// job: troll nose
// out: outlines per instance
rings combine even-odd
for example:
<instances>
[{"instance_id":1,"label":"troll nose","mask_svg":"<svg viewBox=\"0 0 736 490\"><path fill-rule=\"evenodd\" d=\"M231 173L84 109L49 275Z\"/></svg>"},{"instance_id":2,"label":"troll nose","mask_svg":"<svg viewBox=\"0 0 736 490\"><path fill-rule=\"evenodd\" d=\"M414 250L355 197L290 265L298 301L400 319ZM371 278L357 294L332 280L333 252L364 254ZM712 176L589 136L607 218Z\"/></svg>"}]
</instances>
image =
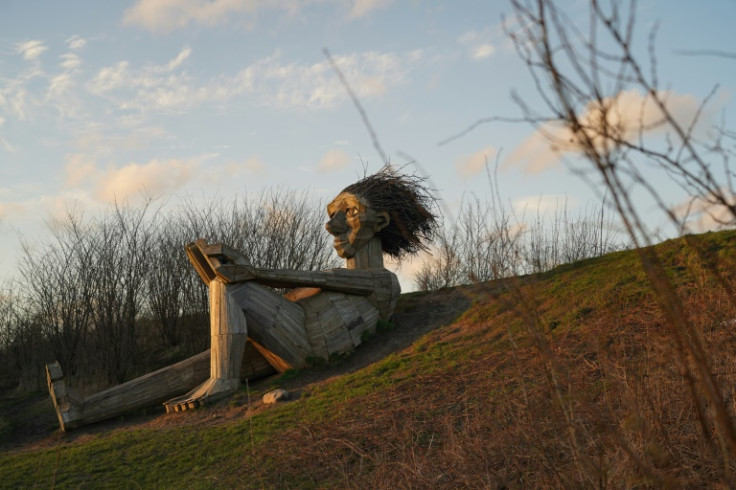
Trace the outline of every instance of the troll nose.
<instances>
[{"instance_id":1,"label":"troll nose","mask_svg":"<svg viewBox=\"0 0 736 490\"><path fill-rule=\"evenodd\" d=\"M345 232L347 228L346 229L345 217L344 213L338 211L327 223L326 221L325 227L328 232L334 235L337 235Z\"/></svg>"}]
</instances>

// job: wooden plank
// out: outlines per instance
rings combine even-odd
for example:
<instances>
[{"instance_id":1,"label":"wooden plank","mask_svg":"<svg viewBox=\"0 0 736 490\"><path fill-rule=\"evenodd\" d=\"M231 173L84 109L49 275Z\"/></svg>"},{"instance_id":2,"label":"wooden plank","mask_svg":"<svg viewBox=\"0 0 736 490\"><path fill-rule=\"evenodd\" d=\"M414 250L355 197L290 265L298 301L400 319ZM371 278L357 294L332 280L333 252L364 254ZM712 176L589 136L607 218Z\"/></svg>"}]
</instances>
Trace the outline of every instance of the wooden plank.
<instances>
[{"instance_id":1,"label":"wooden plank","mask_svg":"<svg viewBox=\"0 0 736 490\"><path fill-rule=\"evenodd\" d=\"M51 368L55 386L51 386L50 393L62 430L66 431L84 425L114 417L129 411L159 404L174 397L181 395L195 388L208 379L210 375L210 349L195 356L95 394L83 399L66 389L66 399L58 399L51 390L65 380L59 366ZM253 381L273 374L274 369L254 346L247 348L249 363L244 363L240 371L240 375Z\"/></svg>"},{"instance_id":2,"label":"wooden plank","mask_svg":"<svg viewBox=\"0 0 736 490\"><path fill-rule=\"evenodd\" d=\"M250 342L274 369L280 373L282 373L288 370L296 367L291 364L285 360L278 356L270 350L265 348L255 341L251 339Z\"/></svg>"},{"instance_id":3,"label":"wooden plank","mask_svg":"<svg viewBox=\"0 0 736 490\"><path fill-rule=\"evenodd\" d=\"M308 340L309 340L312 356L327 359L329 356L325 337L319 321L319 317L312 307L308 305L305 305L305 327Z\"/></svg>"}]
</instances>

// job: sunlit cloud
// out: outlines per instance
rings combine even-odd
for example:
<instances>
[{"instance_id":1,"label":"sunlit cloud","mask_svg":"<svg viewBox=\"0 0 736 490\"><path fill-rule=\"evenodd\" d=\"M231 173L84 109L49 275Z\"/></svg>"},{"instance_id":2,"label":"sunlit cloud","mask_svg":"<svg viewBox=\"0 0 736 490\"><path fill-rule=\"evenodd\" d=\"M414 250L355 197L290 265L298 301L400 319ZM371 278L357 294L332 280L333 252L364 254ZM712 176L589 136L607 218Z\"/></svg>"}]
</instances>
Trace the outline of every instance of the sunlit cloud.
<instances>
[{"instance_id":1,"label":"sunlit cloud","mask_svg":"<svg viewBox=\"0 0 736 490\"><path fill-rule=\"evenodd\" d=\"M681 220L685 227L685 232L695 232L699 233L721 229L727 227L733 227L736 223L736 216L730 211L728 207L718 202L714 195L710 195L705 199L698 197L691 198L673 207L671 210L676 217ZM720 189L719 192L731 205L736 204L736 196L726 189Z\"/></svg>"},{"instance_id":2,"label":"sunlit cloud","mask_svg":"<svg viewBox=\"0 0 736 490\"><path fill-rule=\"evenodd\" d=\"M177 56L177 57L169 62L167 66L167 71L171 71L178 67L188 58L191 53L191 49L188 47L184 47L181 52Z\"/></svg>"},{"instance_id":3,"label":"sunlit cloud","mask_svg":"<svg viewBox=\"0 0 736 490\"><path fill-rule=\"evenodd\" d=\"M392 0L355 0L350 11L349 17L354 19L366 16L376 10L383 9L392 3Z\"/></svg>"},{"instance_id":4,"label":"sunlit cloud","mask_svg":"<svg viewBox=\"0 0 736 490\"><path fill-rule=\"evenodd\" d=\"M257 12L260 2L256 0L188 0L184 1L170 0L138 0L135 5L124 13L123 23L127 25L137 25L153 32L166 33L176 29L185 27L190 24L197 24L207 26L214 26L229 19L234 14L253 14Z\"/></svg>"},{"instance_id":5,"label":"sunlit cloud","mask_svg":"<svg viewBox=\"0 0 736 490\"><path fill-rule=\"evenodd\" d=\"M586 133L596 148L603 149L611 145L611 140L601 136L604 123L610 133L623 142L633 142L646 135L664 134L672 129L671 125L664 120L662 112L651 96L645 96L635 90L620 92L617 96L604 99L602 103L591 102L580 112L579 119ZM580 138L564 125L552 122L543 124L516 149L503 164L504 169L513 166L522 166L525 172L534 174L559 165L561 158L569 154L580 154L582 149L578 142ZM669 91L662 91L657 94L673 118L681 127L689 128L692 124L695 135L710 130L715 111L711 109L703 111L699 100L688 94L679 94Z\"/></svg>"},{"instance_id":6,"label":"sunlit cloud","mask_svg":"<svg viewBox=\"0 0 736 490\"><path fill-rule=\"evenodd\" d=\"M31 40L25 42L16 44L16 52L22 55L25 60L36 60L47 48L42 41L36 40Z\"/></svg>"},{"instance_id":7,"label":"sunlit cloud","mask_svg":"<svg viewBox=\"0 0 736 490\"><path fill-rule=\"evenodd\" d=\"M491 56L495 53L495 47L491 44L482 44L474 47L471 52L471 57L475 59L482 59L487 58Z\"/></svg>"},{"instance_id":8,"label":"sunlit cloud","mask_svg":"<svg viewBox=\"0 0 736 490\"><path fill-rule=\"evenodd\" d=\"M77 35L74 35L66 40L68 47L72 50L77 50L82 48L87 44L87 40Z\"/></svg>"},{"instance_id":9,"label":"sunlit cloud","mask_svg":"<svg viewBox=\"0 0 736 490\"><path fill-rule=\"evenodd\" d=\"M456 170L459 176L463 178L469 178L478 174L484 170L488 162L493 160L497 154L498 150L489 146L471 155L458 158L455 163Z\"/></svg>"},{"instance_id":10,"label":"sunlit cloud","mask_svg":"<svg viewBox=\"0 0 736 490\"><path fill-rule=\"evenodd\" d=\"M67 53L60 56L62 60L60 66L64 69L68 71L75 69L81 65L81 60L77 54L73 53Z\"/></svg>"},{"instance_id":11,"label":"sunlit cloud","mask_svg":"<svg viewBox=\"0 0 736 490\"><path fill-rule=\"evenodd\" d=\"M496 49L494 45L491 41L490 29L485 30L480 32L476 31L470 31L466 32L459 37L458 40L467 50L468 55L473 59L483 59L491 57L496 53Z\"/></svg>"},{"instance_id":12,"label":"sunlit cloud","mask_svg":"<svg viewBox=\"0 0 736 490\"><path fill-rule=\"evenodd\" d=\"M320 109L331 108L347 100L347 94L326 60L310 64L283 62L279 52L255 62L231 76L219 76L202 83L197 82L185 73L176 70L191 53L190 48L184 48L175 59L164 65L136 68L124 60L100 69L86 86L91 93L111 100L122 110L150 111L154 110L181 111L204 103L222 102L239 95L251 95L257 104L282 108L297 108ZM370 52L334 56L333 59L350 82L355 93L362 98L381 96L394 87L403 83L412 67L421 60L421 53L413 52L405 54Z\"/></svg>"},{"instance_id":13,"label":"sunlit cloud","mask_svg":"<svg viewBox=\"0 0 736 490\"><path fill-rule=\"evenodd\" d=\"M5 139L1 137L0 138L0 148L9 153L15 153L17 152L16 148L12 145Z\"/></svg>"},{"instance_id":14,"label":"sunlit cloud","mask_svg":"<svg viewBox=\"0 0 736 490\"><path fill-rule=\"evenodd\" d=\"M76 89L78 85L74 77L78 74L78 69L81 64L81 59L76 53L68 52L60 56L61 59L60 66L64 71L55 75L49 75L48 87L45 95L45 101L47 105L55 107L62 117L75 118L79 117L83 109L84 104L81 102L80 95Z\"/></svg>"},{"instance_id":15,"label":"sunlit cloud","mask_svg":"<svg viewBox=\"0 0 736 490\"><path fill-rule=\"evenodd\" d=\"M264 175L267 171L267 167L263 161L257 156L250 156L245 161L239 162L230 162L224 165L224 173L231 177L237 177L245 173L253 175Z\"/></svg>"},{"instance_id":16,"label":"sunlit cloud","mask_svg":"<svg viewBox=\"0 0 736 490\"><path fill-rule=\"evenodd\" d=\"M93 93L98 94L103 94L121 87L125 86L132 77L128 70L129 62L125 61L120 61L114 65L101 68L88 85L88 89Z\"/></svg>"},{"instance_id":17,"label":"sunlit cloud","mask_svg":"<svg viewBox=\"0 0 736 490\"><path fill-rule=\"evenodd\" d=\"M195 170L199 163L195 160L182 160L172 159L161 161L155 159L145 164L131 163L119 168L111 168L106 170L95 191L95 197L105 201L110 201L124 199L143 192L155 195L167 193L175 190L190 182L195 175Z\"/></svg>"},{"instance_id":18,"label":"sunlit cloud","mask_svg":"<svg viewBox=\"0 0 736 490\"><path fill-rule=\"evenodd\" d=\"M28 93L25 87L23 80L19 79L14 79L0 87L0 109L4 109L5 113L13 116L19 120L24 120L28 109Z\"/></svg>"},{"instance_id":19,"label":"sunlit cloud","mask_svg":"<svg viewBox=\"0 0 736 490\"><path fill-rule=\"evenodd\" d=\"M325 173L335 171L346 168L351 161L351 156L342 150L334 149L326 153L321 160L317 168L318 172Z\"/></svg>"},{"instance_id":20,"label":"sunlit cloud","mask_svg":"<svg viewBox=\"0 0 736 490\"><path fill-rule=\"evenodd\" d=\"M65 94L73 84L70 75L67 73L63 73L53 77L49 83L49 87L47 93L47 98L56 98L60 97Z\"/></svg>"},{"instance_id":21,"label":"sunlit cloud","mask_svg":"<svg viewBox=\"0 0 736 490\"><path fill-rule=\"evenodd\" d=\"M65 175L65 184L67 189L79 188L88 190L96 200L106 202L119 201L142 195L156 196L172 193L188 184L197 176L202 164L213 156L206 155L185 159L172 159L162 160L154 159L142 164L133 162L122 166L111 164L101 167L92 156L84 154L74 154L66 156Z\"/></svg>"},{"instance_id":22,"label":"sunlit cloud","mask_svg":"<svg viewBox=\"0 0 736 490\"><path fill-rule=\"evenodd\" d=\"M136 127L132 129L120 132L115 131L107 132L91 129L79 133L72 143L76 150L85 154L93 154L97 156L113 157L116 152L125 151L138 151L148 149L153 142L169 141L174 139L174 135L161 126L148 125Z\"/></svg>"},{"instance_id":23,"label":"sunlit cloud","mask_svg":"<svg viewBox=\"0 0 736 490\"><path fill-rule=\"evenodd\" d=\"M81 153L67 155L65 159L65 187L76 187L88 180L92 181L96 179L98 173L95 160L89 155Z\"/></svg>"},{"instance_id":24,"label":"sunlit cloud","mask_svg":"<svg viewBox=\"0 0 736 490\"><path fill-rule=\"evenodd\" d=\"M17 202L0 202L0 222L12 218L17 218L23 215L26 211L26 207L24 204Z\"/></svg>"},{"instance_id":25,"label":"sunlit cloud","mask_svg":"<svg viewBox=\"0 0 736 490\"><path fill-rule=\"evenodd\" d=\"M122 24L141 27L155 33L166 33L192 25L211 27L228 23L236 19L252 22L262 10L275 10L291 16L312 5L331 4L347 14L347 19L360 19L389 6L394 0L272 0L268 1L254 0L137 0L135 4L124 13Z\"/></svg>"},{"instance_id":26,"label":"sunlit cloud","mask_svg":"<svg viewBox=\"0 0 736 490\"><path fill-rule=\"evenodd\" d=\"M3 138L2 133L0 133L0 149L1 149L9 153L15 153L15 149L7 140ZM4 125L6 120L1 115L0 118L0 130L2 130L2 126Z\"/></svg>"}]
</instances>

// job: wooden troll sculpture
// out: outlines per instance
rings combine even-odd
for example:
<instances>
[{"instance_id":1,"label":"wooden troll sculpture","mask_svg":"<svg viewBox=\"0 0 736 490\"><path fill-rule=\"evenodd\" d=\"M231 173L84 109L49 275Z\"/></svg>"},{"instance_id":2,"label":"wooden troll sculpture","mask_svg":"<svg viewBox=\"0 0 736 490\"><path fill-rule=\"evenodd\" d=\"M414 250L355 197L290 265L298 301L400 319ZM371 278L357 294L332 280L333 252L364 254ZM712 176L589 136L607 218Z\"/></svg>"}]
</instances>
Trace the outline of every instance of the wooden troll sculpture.
<instances>
[{"instance_id":1,"label":"wooden troll sculpture","mask_svg":"<svg viewBox=\"0 0 736 490\"><path fill-rule=\"evenodd\" d=\"M209 245L202 239L186 245L188 258L204 282L209 286L211 349L191 358L83 399L67 389L58 362L46 366L49 389L62 430L109 418L133 409L163 402L168 412L190 409L229 395L237 390L243 377L252 379L278 371L304 367L311 356L323 358L350 351L360 344L365 332L374 333L378 319L389 320L401 291L397 277L383 266L383 253L396 257L418 252L433 233L437 218L432 211L435 201L420 178L401 174L387 167L345 188L327 207L329 218L325 229L334 236L334 246L338 255L346 260L346 268L321 271L273 270L253 267L244 254L224 244ZM293 288L282 297L268 287Z\"/></svg>"}]
</instances>

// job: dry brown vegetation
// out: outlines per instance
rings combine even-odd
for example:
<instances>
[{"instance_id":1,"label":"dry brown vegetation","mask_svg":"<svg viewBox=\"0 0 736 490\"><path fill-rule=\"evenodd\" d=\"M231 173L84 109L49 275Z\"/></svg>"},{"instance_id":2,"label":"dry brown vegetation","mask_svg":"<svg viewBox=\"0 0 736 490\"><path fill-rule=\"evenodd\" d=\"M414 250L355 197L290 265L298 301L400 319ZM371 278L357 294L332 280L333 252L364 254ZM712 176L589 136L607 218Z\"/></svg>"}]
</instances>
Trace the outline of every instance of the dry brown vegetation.
<instances>
[{"instance_id":1,"label":"dry brown vegetation","mask_svg":"<svg viewBox=\"0 0 736 490\"><path fill-rule=\"evenodd\" d=\"M657 78L653 32L647 47L648 67L637 60L634 3L589 1L589 25L576 25L553 0L512 0L516 30L508 33L536 83L545 105L539 114L517 97L527 120L552 137L564 153L584 156L572 166L605 193L634 250L611 253L599 219L590 227L565 230L572 240L539 234L521 247L503 210L472 203L463 215L457 241L452 233L441 236L438 260L421 273L428 289L473 280L479 284L402 297L395 327L363 346L354 354L372 362L336 370L333 365L291 374L238 395L229 402L235 406L273 386L286 386L301 394L297 400L269 410L247 402L236 417L196 424L207 412L159 417L167 423L125 431L103 429L96 438L59 437L52 447L0 454L0 480L9 484L134 486L372 488L705 488L736 487L736 299L734 231L684 237L658 245L634 196L645 193L679 232L687 229L689 216L675 213L660 195L654 180L667 177L688 194L691 206L699 203L727 225L736 221L732 184L733 131L716 127L704 141L692 136L709 96L692 120L682 122L671 114ZM456 311L442 302L461 304L462 315L384 358L386 345L439 308ZM620 95L633 90L644 95L638 120L627 127L617 116ZM646 116L652 106L657 109L654 127ZM649 139L652 126L664 137ZM588 256L595 257L564 265L558 264ZM381 355L362 355L372 348Z\"/></svg>"},{"instance_id":2,"label":"dry brown vegetation","mask_svg":"<svg viewBox=\"0 0 736 490\"><path fill-rule=\"evenodd\" d=\"M162 212L155 201L139 207L123 204L113 206L98 216L87 217L71 212L53 225L51 237L44 242L24 245L26 252L16 281L0 288L0 387L29 392L45 386L44 364L58 360L72 385L85 390L122 382L205 350L208 338L207 291L186 259L184 244L198 238L224 242L247 251L251 260L265 268L319 270L337 266L339 262L331 249L329 236L323 229L323 204L309 197L307 193L278 188L240 199L214 200L200 204L184 201L172 211Z\"/></svg>"},{"instance_id":3,"label":"dry brown vegetation","mask_svg":"<svg viewBox=\"0 0 736 490\"><path fill-rule=\"evenodd\" d=\"M74 486L82 483L155 485L281 488L305 487L356 488L550 488L696 488L733 485L734 458L722 452L713 411L688 381L688 370L635 251L624 251L559 267L545 273L432 292L403 295L393 328L379 332L346 361L293 374L244 390L228 402L198 412L132 419L121 430L119 422L89 428L90 432L51 437L37 449L1 454L3 481ZM711 278L714 264L720 272L734 269L736 232L721 232L669 241L654 249L674 285L688 319L702 342L718 389L723 393L730 424L735 418L736 352L732 279L720 284ZM270 386L284 386L302 396L282 406L264 410L256 400ZM459 317L417 339L429 319L454 314ZM708 251L710 262L704 265L692 246ZM55 457L60 461L57 472L50 471ZM189 477L196 466L196 485Z\"/></svg>"},{"instance_id":4,"label":"dry brown vegetation","mask_svg":"<svg viewBox=\"0 0 736 490\"><path fill-rule=\"evenodd\" d=\"M401 355L411 359L423 352L433 363L393 373L395 382L385 388L338 405L333 416L316 421L306 421L270 440L268 454L238 475L258 474L276 486L282 481L332 482L335 486L396 488L420 487L565 488L696 488L733 484L734 459L719 454L718 432L706 406L698 406L664 316L646 285L646 276L631 253L593 260L503 286L498 283L463 289L476 303L454 323L431 334ZM709 281L709 273L681 240L660 247L688 316L706 346L714 376L727 398L730 421L735 416L736 348L732 325L735 313L730 292ZM732 268L735 233L703 238L713 253L721 255L721 267ZM278 465L265 474L257 469L266 459Z\"/></svg>"}]
</instances>

